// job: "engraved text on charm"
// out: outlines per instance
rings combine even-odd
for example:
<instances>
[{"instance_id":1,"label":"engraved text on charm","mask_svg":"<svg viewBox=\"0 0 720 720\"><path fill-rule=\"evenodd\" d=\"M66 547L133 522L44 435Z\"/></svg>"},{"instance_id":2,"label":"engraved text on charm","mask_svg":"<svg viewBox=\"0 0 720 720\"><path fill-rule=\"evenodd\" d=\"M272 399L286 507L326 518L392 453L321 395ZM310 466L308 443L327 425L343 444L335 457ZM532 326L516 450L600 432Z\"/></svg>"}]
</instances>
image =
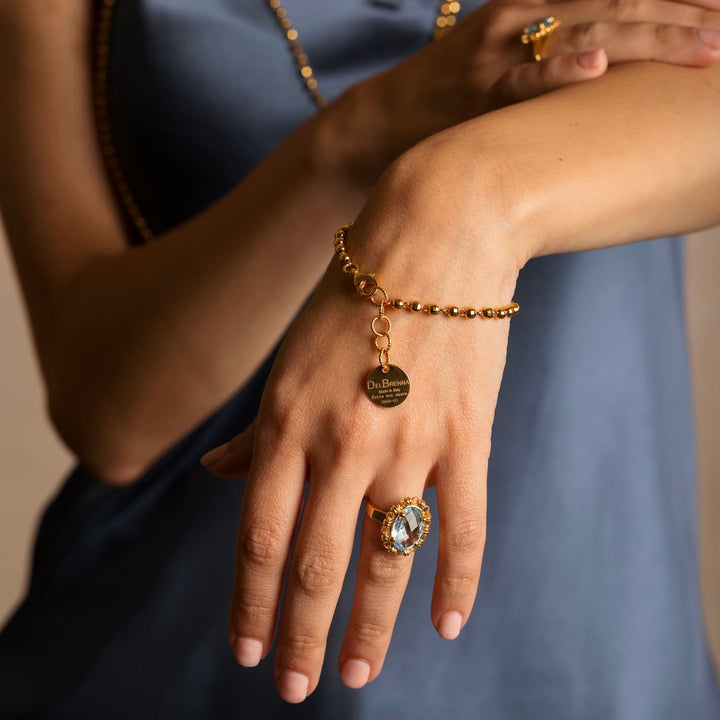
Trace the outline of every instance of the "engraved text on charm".
<instances>
[{"instance_id":1,"label":"engraved text on charm","mask_svg":"<svg viewBox=\"0 0 720 720\"><path fill-rule=\"evenodd\" d=\"M393 407L403 402L409 393L410 385L408 377L402 369L395 365L388 365L388 372L383 372L383 367L379 366L369 373L365 381L366 392L371 401L377 405L384 407Z\"/></svg>"}]
</instances>

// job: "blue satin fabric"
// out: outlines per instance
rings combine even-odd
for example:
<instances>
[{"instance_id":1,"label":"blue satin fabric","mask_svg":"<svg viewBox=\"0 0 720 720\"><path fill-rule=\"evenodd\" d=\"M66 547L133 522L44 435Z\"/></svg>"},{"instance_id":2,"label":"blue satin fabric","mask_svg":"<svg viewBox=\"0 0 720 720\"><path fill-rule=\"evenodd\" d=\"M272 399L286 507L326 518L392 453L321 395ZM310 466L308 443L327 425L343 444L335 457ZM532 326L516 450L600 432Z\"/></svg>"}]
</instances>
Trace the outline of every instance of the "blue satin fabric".
<instances>
[{"instance_id":1,"label":"blue satin fabric","mask_svg":"<svg viewBox=\"0 0 720 720\"><path fill-rule=\"evenodd\" d=\"M29 594L0 636L0 718L159 718L186 719L262 718L522 720L707 720L720 717L720 702L702 631L698 586L692 415L683 311L683 240L666 238L631 245L532 260L520 274L516 295L523 311L512 323L507 363L496 414L488 479L488 534L480 586L473 616L456 642L440 641L428 619L438 532L418 555L382 675L366 689L351 692L340 685L335 664L350 606L354 574L350 572L329 639L328 658L318 690L301 706L284 705L274 694L271 658L253 671L236 667L226 643L226 621L232 583L234 542L243 484L210 478L197 463L200 454L242 430L255 415L272 356L234 399L173 449L135 485L122 489L105 488L79 466L44 513L38 535ZM288 48L263 0L118 0L112 39L112 114L117 146L131 187L155 231L161 232L197 213L233 186L315 108L299 82ZM287 4L325 93L332 98L355 81L396 62L426 44L437 8L436 0L288 0Z\"/></svg>"}]
</instances>

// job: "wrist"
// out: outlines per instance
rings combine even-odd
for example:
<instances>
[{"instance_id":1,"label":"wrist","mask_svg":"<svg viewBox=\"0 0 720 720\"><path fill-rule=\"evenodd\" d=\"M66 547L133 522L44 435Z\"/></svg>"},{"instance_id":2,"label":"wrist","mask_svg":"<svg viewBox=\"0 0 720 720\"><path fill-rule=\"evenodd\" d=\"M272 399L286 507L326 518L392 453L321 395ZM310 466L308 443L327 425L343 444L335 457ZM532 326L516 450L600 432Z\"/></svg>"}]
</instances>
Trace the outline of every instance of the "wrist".
<instances>
[{"instance_id":1,"label":"wrist","mask_svg":"<svg viewBox=\"0 0 720 720\"><path fill-rule=\"evenodd\" d=\"M447 149L423 147L424 142L394 162L381 179L351 231L348 241L363 271L376 273L378 280L392 297L440 304L495 305L510 303L518 274L527 259L521 234L506 212L508 200L497 195L499 186L491 163L483 161L483 174L475 178L471 164L445 154Z\"/></svg>"}]
</instances>

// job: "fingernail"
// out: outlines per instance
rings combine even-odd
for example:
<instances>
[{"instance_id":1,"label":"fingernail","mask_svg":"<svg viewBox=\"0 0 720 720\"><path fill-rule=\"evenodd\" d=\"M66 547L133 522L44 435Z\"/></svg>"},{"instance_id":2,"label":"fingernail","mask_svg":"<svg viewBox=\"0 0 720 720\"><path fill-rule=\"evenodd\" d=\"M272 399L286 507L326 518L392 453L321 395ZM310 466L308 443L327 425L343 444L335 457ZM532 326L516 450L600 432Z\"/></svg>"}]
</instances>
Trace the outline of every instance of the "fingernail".
<instances>
[{"instance_id":1,"label":"fingernail","mask_svg":"<svg viewBox=\"0 0 720 720\"><path fill-rule=\"evenodd\" d=\"M438 623L437 629L440 636L447 640L452 640L458 637L462 624L462 617L460 613L456 611L448 611L442 615Z\"/></svg>"},{"instance_id":2,"label":"fingernail","mask_svg":"<svg viewBox=\"0 0 720 720\"><path fill-rule=\"evenodd\" d=\"M720 49L720 31L704 29L698 29L696 32L698 39L707 46L714 50Z\"/></svg>"},{"instance_id":3,"label":"fingernail","mask_svg":"<svg viewBox=\"0 0 720 720\"><path fill-rule=\"evenodd\" d=\"M580 53L576 56L576 61L578 65L584 69L596 69L602 66L604 59L604 51L601 49L597 49L592 51Z\"/></svg>"},{"instance_id":4,"label":"fingernail","mask_svg":"<svg viewBox=\"0 0 720 720\"><path fill-rule=\"evenodd\" d=\"M289 703L299 703L306 700L309 681L306 675L293 671L287 670L281 672L278 677L277 684L278 692L281 698Z\"/></svg>"},{"instance_id":5,"label":"fingernail","mask_svg":"<svg viewBox=\"0 0 720 720\"><path fill-rule=\"evenodd\" d=\"M230 446L230 442L221 445L206 453L201 457L200 462L203 466L208 466L217 463L226 453Z\"/></svg>"},{"instance_id":6,"label":"fingernail","mask_svg":"<svg viewBox=\"0 0 720 720\"><path fill-rule=\"evenodd\" d=\"M343 684L348 687L354 689L359 689L366 685L368 681L370 672L370 664L363 660L353 659L348 659L343 663L340 674Z\"/></svg>"},{"instance_id":7,"label":"fingernail","mask_svg":"<svg viewBox=\"0 0 720 720\"><path fill-rule=\"evenodd\" d=\"M235 640L233 648L235 658L238 664L244 667L254 667L258 665L262 657L263 646L260 641L252 638L240 637Z\"/></svg>"}]
</instances>

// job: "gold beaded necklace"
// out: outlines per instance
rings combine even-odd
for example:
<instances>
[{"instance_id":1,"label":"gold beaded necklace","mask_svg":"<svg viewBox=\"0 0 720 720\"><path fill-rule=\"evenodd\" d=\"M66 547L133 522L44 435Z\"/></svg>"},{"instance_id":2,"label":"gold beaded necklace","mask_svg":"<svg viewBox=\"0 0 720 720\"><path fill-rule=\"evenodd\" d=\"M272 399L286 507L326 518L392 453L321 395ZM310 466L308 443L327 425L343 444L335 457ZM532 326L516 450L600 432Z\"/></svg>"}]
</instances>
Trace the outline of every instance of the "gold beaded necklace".
<instances>
[{"instance_id":1,"label":"gold beaded necklace","mask_svg":"<svg viewBox=\"0 0 720 720\"><path fill-rule=\"evenodd\" d=\"M112 15L117 0L96 0L98 10L95 19L95 31L93 81L93 102L101 153L116 196L127 218L144 242L150 242L155 236L147 220L142 213L121 168L114 143L109 109L108 90L108 77ZM327 101L319 89L307 56L298 40L298 34L280 0L267 0L289 44L297 64L299 74L309 92L319 107L326 105ZM459 1L441 2L439 14L435 21L434 39L438 38L454 25L461 5Z\"/></svg>"},{"instance_id":2,"label":"gold beaded necklace","mask_svg":"<svg viewBox=\"0 0 720 720\"><path fill-rule=\"evenodd\" d=\"M308 57L298 39L298 34L281 0L267 0L269 6L273 11L278 22L284 33L294 57L300 77L311 96L318 106L322 108L328 103L319 88L319 86L309 62ZM434 26L433 39L438 39L456 24L457 16L461 8L461 3L457 0L450 2L441 1L438 15L435 20Z\"/></svg>"}]
</instances>

